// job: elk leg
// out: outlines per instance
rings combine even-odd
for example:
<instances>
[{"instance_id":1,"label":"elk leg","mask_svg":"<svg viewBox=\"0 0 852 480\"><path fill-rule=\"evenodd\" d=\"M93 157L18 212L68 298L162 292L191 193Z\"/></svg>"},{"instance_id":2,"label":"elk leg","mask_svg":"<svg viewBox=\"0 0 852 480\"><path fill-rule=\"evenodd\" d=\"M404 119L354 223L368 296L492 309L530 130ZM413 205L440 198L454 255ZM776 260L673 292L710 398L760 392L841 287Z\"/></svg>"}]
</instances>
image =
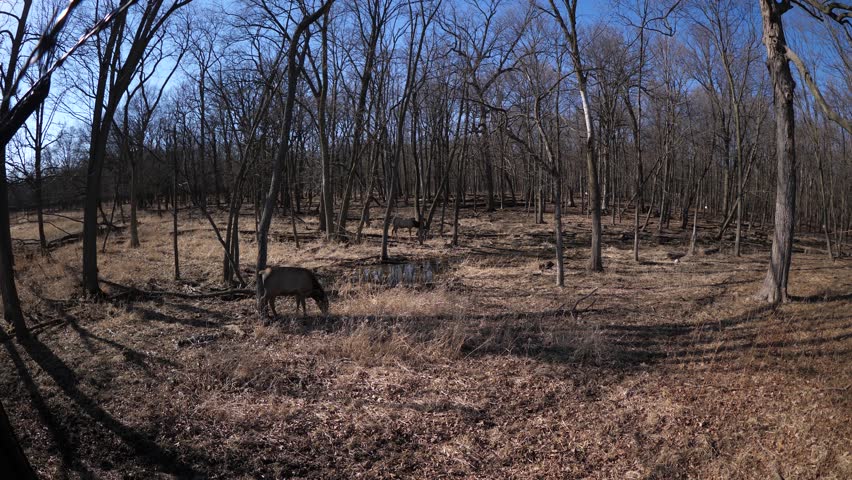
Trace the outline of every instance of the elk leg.
<instances>
[{"instance_id":1,"label":"elk leg","mask_svg":"<svg viewBox=\"0 0 852 480\"><path fill-rule=\"evenodd\" d=\"M296 313L298 316L300 305L301 307L304 303L304 300L302 296L298 295L295 297L296 303ZM304 307L303 310L304 312Z\"/></svg>"},{"instance_id":2,"label":"elk leg","mask_svg":"<svg viewBox=\"0 0 852 480\"><path fill-rule=\"evenodd\" d=\"M275 297L270 297L267 301L274 318L278 316L278 315L275 308Z\"/></svg>"}]
</instances>

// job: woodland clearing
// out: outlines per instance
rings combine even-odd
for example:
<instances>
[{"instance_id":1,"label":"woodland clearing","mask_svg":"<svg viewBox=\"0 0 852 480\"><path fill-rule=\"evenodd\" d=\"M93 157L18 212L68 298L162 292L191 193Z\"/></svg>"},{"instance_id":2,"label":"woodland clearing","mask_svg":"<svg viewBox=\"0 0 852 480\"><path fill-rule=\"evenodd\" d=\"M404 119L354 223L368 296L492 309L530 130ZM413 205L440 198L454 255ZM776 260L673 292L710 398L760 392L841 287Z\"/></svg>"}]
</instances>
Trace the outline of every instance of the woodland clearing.
<instances>
[{"instance_id":1,"label":"woodland clearing","mask_svg":"<svg viewBox=\"0 0 852 480\"><path fill-rule=\"evenodd\" d=\"M748 229L742 257L730 255L730 242L712 241L715 225L700 225L698 255L687 256L689 234L678 229L643 236L642 263L632 262L632 224L627 220L604 228L604 273L587 273L589 221L572 208L566 214L566 287L558 289L544 263L552 258L552 224L534 225L530 214L517 207L488 214L463 211L460 247L452 248L438 235L421 245L403 235L390 246L395 259L443 261L431 284L390 287L354 280L357 268L378 263L379 229L368 229L364 244L324 243L310 219L298 224L302 248L295 249L287 221L275 222L268 263L312 267L331 296L331 315L323 318L311 300L308 317L295 317L293 300L279 300L280 319L258 321L254 299L131 298L93 303L79 298L80 243L57 246L45 257L21 244L16 252L19 290L35 335L22 343L5 336L0 354L0 394L24 449L41 477L53 478L852 478L852 293L852 258L827 259L818 238L800 237L790 279L791 302L772 308L752 299L765 273L768 247L765 231ZM170 217L140 212L140 249L129 248L125 231L113 232L99 265L108 293L119 293L121 284L149 291L204 292L221 289L222 250L204 218L182 219L180 236L182 282L172 280ZM33 238L33 223L13 218L12 236L17 239ZM243 259L253 259L253 236L243 234ZM246 279L253 273L243 262Z\"/></svg>"}]
</instances>

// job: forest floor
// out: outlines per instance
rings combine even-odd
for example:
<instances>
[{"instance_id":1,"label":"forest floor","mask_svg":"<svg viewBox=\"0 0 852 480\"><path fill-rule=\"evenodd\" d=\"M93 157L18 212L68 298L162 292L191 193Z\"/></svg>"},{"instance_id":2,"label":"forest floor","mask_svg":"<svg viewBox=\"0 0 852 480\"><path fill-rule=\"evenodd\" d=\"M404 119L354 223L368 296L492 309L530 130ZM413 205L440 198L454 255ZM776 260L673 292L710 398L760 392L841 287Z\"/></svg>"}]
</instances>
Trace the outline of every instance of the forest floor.
<instances>
[{"instance_id":1,"label":"forest floor","mask_svg":"<svg viewBox=\"0 0 852 480\"><path fill-rule=\"evenodd\" d=\"M554 272L541 269L553 257L552 224L533 225L533 215L518 208L487 214L464 210L459 248L448 247L449 237L430 239L421 247L404 232L391 245L391 255L411 261L441 261L431 284L391 287L358 281L359 269L377 264L380 239L376 222L363 245L327 244L319 239L315 215L298 222L302 248L295 249L288 219L276 219L268 263L315 268L331 297L331 315L322 317L310 299L308 317L294 316L294 301L278 299L279 319L258 321L253 299L118 296L110 301L90 302L79 297L81 244L69 242L43 257L30 244L16 248L18 286L35 338L21 343L4 333L0 353L0 396L28 456L43 478L607 478L620 479L659 478L852 479L852 257L830 261L817 238L798 241L789 282L794 301L772 309L752 299L765 273L769 247L765 231L749 230L742 258L712 239L716 225L702 225L698 255L688 257L688 234L673 225L659 237L654 221L642 238L641 264L632 262L632 223L604 224L604 273L587 273L589 221L572 207L566 215L566 287L554 287ZM129 248L125 230L112 234L100 259L100 274L110 295L123 291L118 285L191 294L221 289L222 250L206 221L183 210L179 234L182 281L174 282L170 216L141 213L141 249ZM243 274L252 279L254 216L241 219ZM52 217L48 235L55 239L82 226L72 219ZM13 220L13 238L35 239L35 224L22 217Z\"/></svg>"}]
</instances>

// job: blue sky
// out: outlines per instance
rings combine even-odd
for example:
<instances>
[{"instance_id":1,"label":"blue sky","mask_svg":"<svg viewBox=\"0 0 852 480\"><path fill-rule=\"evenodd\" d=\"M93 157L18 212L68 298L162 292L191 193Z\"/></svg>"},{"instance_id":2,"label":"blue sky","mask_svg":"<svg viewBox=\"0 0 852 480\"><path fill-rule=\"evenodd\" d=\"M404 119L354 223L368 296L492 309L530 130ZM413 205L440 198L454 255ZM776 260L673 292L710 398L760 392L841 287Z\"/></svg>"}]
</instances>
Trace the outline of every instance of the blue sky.
<instances>
[{"instance_id":1,"label":"blue sky","mask_svg":"<svg viewBox=\"0 0 852 480\"><path fill-rule=\"evenodd\" d=\"M803 58L818 65L827 60L836 60L836 52L825 42L829 38L823 25L794 8L794 10L784 16L785 24L790 42ZM624 21L613 14L612 1L589 0L579 0L578 11L581 24L589 25L602 20L606 21L611 20L614 25L621 25ZM224 8L231 10L240 3L228 0L195 0L194 8ZM0 7L15 11L20 9L21 0L0 0ZM828 70L817 67L815 73L818 79L827 75L842 77L842 70ZM79 122L69 114L58 114L55 123L75 124ZM69 105L68 110L82 113L88 108L82 103L78 105ZM56 100L61 93L61 84L55 82L51 100ZM503 0L502 5L507 6L523 4L528 0ZM760 21L759 13L755 7L753 20L757 25ZM803 92L803 86L800 81L798 92ZM447 2L462 2L462 0L443 0ZM172 83L177 83L180 78L175 78ZM88 4L93 0L87 0Z\"/></svg>"}]
</instances>

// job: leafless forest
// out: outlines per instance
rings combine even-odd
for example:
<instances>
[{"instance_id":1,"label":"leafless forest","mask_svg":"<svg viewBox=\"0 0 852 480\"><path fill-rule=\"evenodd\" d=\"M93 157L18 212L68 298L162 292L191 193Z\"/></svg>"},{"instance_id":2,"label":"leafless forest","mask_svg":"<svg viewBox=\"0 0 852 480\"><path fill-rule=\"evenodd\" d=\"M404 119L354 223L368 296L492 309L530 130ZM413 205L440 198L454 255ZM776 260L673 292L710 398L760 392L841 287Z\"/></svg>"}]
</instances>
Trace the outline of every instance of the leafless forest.
<instances>
[{"instance_id":1,"label":"leafless forest","mask_svg":"<svg viewBox=\"0 0 852 480\"><path fill-rule=\"evenodd\" d=\"M852 4L817 0L0 0L0 283L5 321L0 327L0 471L21 479L44 478L852 478L852 65Z\"/></svg>"}]
</instances>

